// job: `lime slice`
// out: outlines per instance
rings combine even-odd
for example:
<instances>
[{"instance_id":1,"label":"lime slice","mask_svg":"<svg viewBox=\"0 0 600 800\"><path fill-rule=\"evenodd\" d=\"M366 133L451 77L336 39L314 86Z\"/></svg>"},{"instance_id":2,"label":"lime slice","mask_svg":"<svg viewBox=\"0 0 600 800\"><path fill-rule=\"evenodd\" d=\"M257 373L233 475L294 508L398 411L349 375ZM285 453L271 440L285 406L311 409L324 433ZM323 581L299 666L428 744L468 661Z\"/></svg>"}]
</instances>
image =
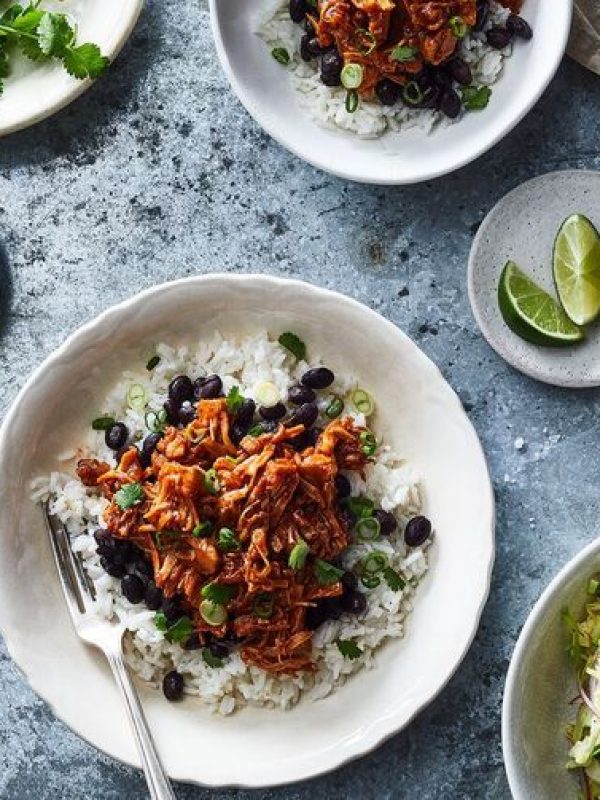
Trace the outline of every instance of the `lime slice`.
<instances>
[{"instance_id":1,"label":"lime slice","mask_svg":"<svg viewBox=\"0 0 600 800\"><path fill-rule=\"evenodd\" d=\"M576 325L585 325L593 321L600 312L600 237L592 223L585 217L578 213L569 217L560 228L554 244L553 267L555 283L562 306L569 317Z\"/></svg>"},{"instance_id":2,"label":"lime slice","mask_svg":"<svg viewBox=\"0 0 600 800\"><path fill-rule=\"evenodd\" d=\"M557 301L527 277L513 262L509 261L505 266L499 281L498 292L499 307L506 324L520 337L532 343L545 346L567 346L581 341L584 337L583 331L569 319Z\"/></svg>"}]
</instances>

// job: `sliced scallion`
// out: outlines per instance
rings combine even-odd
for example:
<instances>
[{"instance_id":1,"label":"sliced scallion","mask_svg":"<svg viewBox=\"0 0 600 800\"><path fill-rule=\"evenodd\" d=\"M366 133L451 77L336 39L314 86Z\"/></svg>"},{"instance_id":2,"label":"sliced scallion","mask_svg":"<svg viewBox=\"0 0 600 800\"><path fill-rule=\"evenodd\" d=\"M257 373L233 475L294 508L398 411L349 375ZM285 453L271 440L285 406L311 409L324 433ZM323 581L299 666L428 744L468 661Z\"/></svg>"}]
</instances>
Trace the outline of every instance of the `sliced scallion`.
<instances>
[{"instance_id":1,"label":"sliced scallion","mask_svg":"<svg viewBox=\"0 0 600 800\"><path fill-rule=\"evenodd\" d=\"M374 517L368 517L358 520L354 528L354 531L357 537L360 541L367 542L374 541L378 539L380 535L380 525L378 520Z\"/></svg>"},{"instance_id":2,"label":"sliced scallion","mask_svg":"<svg viewBox=\"0 0 600 800\"><path fill-rule=\"evenodd\" d=\"M370 55L375 49L377 44L375 36L368 30L364 28L357 28L354 33L353 40L354 38L354 43L358 51L364 56Z\"/></svg>"},{"instance_id":3,"label":"sliced scallion","mask_svg":"<svg viewBox=\"0 0 600 800\"><path fill-rule=\"evenodd\" d=\"M282 47L276 47L271 50L272 57L282 65L287 66L290 62L290 56L286 48Z\"/></svg>"},{"instance_id":4,"label":"sliced scallion","mask_svg":"<svg viewBox=\"0 0 600 800\"><path fill-rule=\"evenodd\" d=\"M276 405L280 401L281 397L279 390L275 384L269 381L261 381L254 386L253 392L255 400L259 405L270 408Z\"/></svg>"},{"instance_id":5,"label":"sliced scallion","mask_svg":"<svg viewBox=\"0 0 600 800\"><path fill-rule=\"evenodd\" d=\"M219 626L225 623L228 615L225 606L207 599L204 599L200 605L200 614L206 623L212 626Z\"/></svg>"},{"instance_id":6,"label":"sliced scallion","mask_svg":"<svg viewBox=\"0 0 600 800\"><path fill-rule=\"evenodd\" d=\"M103 431L107 430L112 427L115 423L115 418L107 415L96 418L92 422L92 429L98 431Z\"/></svg>"},{"instance_id":7,"label":"sliced scallion","mask_svg":"<svg viewBox=\"0 0 600 800\"><path fill-rule=\"evenodd\" d=\"M255 598L253 604L253 611L254 615L262 619L268 619L272 617L274 608L274 600L272 595L267 592L260 592Z\"/></svg>"},{"instance_id":8,"label":"sliced scallion","mask_svg":"<svg viewBox=\"0 0 600 800\"><path fill-rule=\"evenodd\" d=\"M344 408L344 403L342 399L337 395L333 395L330 402L325 411L325 415L330 419L334 419L340 416Z\"/></svg>"},{"instance_id":9,"label":"sliced scallion","mask_svg":"<svg viewBox=\"0 0 600 800\"><path fill-rule=\"evenodd\" d=\"M147 371L151 371L159 364L160 360L160 356L156 355L155 355L151 358L150 358L146 365L146 367Z\"/></svg>"},{"instance_id":10,"label":"sliced scallion","mask_svg":"<svg viewBox=\"0 0 600 800\"><path fill-rule=\"evenodd\" d=\"M204 472L204 484L206 491L210 494L215 495L219 492L220 486L218 476L215 468L213 467Z\"/></svg>"},{"instance_id":11,"label":"sliced scallion","mask_svg":"<svg viewBox=\"0 0 600 800\"><path fill-rule=\"evenodd\" d=\"M389 57L391 61L405 62L413 60L419 51L414 47L402 45L397 45L391 52Z\"/></svg>"},{"instance_id":12,"label":"sliced scallion","mask_svg":"<svg viewBox=\"0 0 600 800\"><path fill-rule=\"evenodd\" d=\"M310 552L310 548L303 539L299 539L290 553L288 561L288 565L295 570L300 570L304 568L308 556Z\"/></svg>"},{"instance_id":13,"label":"sliced scallion","mask_svg":"<svg viewBox=\"0 0 600 800\"><path fill-rule=\"evenodd\" d=\"M369 589L373 589L380 585L380 578L376 575L371 575L365 574L360 577L360 581L362 585Z\"/></svg>"},{"instance_id":14,"label":"sliced scallion","mask_svg":"<svg viewBox=\"0 0 600 800\"><path fill-rule=\"evenodd\" d=\"M373 551L366 556L360 563L360 570L363 575L376 575L384 570L388 563L388 558L386 554L380 551Z\"/></svg>"},{"instance_id":15,"label":"sliced scallion","mask_svg":"<svg viewBox=\"0 0 600 800\"><path fill-rule=\"evenodd\" d=\"M359 102L359 98L358 94L356 90L349 90L346 95L345 106L347 113L353 113L357 110Z\"/></svg>"},{"instance_id":16,"label":"sliced scallion","mask_svg":"<svg viewBox=\"0 0 600 800\"><path fill-rule=\"evenodd\" d=\"M419 85L416 81L410 81L403 87L403 99L408 105L415 106L419 105L423 101L424 97L423 93Z\"/></svg>"},{"instance_id":17,"label":"sliced scallion","mask_svg":"<svg viewBox=\"0 0 600 800\"><path fill-rule=\"evenodd\" d=\"M352 89L358 89L362 83L364 78L364 69L362 65L357 63L347 63L343 68L341 72L341 82L344 88L351 90Z\"/></svg>"},{"instance_id":18,"label":"sliced scallion","mask_svg":"<svg viewBox=\"0 0 600 800\"><path fill-rule=\"evenodd\" d=\"M143 410L147 402L147 394L145 389L140 383L134 383L129 388L127 392L127 403L130 408L140 411Z\"/></svg>"},{"instance_id":19,"label":"sliced scallion","mask_svg":"<svg viewBox=\"0 0 600 800\"><path fill-rule=\"evenodd\" d=\"M456 38L461 39L467 35L469 28L463 18L459 16L454 16L449 19L448 24L450 29Z\"/></svg>"},{"instance_id":20,"label":"sliced scallion","mask_svg":"<svg viewBox=\"0 0 600 800\"><path fill-rule=\"evenodd\" d=\"M352 403L356 411L367 417L373 414L375 407L375 403L371 395L366 391L359 388L354 391L351 396Z\"/></svg>"},{"instance_id":21,"label":"sliced scallion","mask_svg":"<svg viewBox=\"0 0 600 800\"><path fill-rule=\"evenodd\" d=\"M361 450L363 454L369 457L373 456L377 449L377 441L374 435L371 431L366 430L361 432L359 438L361 445Z\"/></svg>"},{"instance_id":22,"label":"sliced scallion","mask_svg":"<svg viewBox=\"0 0 600 800\"><path fill-rule=\"evenodd\" d=\"M209 535L213 527L211 521L205 521L195 526L192 532L193 536L199 538L204 537Z\"/></svg>"}]
</instances>

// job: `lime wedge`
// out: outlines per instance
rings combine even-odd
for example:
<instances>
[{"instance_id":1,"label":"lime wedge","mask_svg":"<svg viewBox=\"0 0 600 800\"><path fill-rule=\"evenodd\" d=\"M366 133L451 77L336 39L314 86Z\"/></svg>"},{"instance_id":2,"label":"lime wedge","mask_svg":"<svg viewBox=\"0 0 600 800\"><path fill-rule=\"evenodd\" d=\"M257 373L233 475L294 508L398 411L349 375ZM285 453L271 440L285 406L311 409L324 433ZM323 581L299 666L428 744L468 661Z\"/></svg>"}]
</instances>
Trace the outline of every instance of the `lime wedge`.
<instances>
[{"instance_id":1,"label":"lime wedge","mask_svg":"<svg viewBox=\"0 0 600 800\"><path fill-rule=\"evenodd\" d=\"M498 297L499 307L506 324L520 337L532 343L545 346L568 346L581 341L584 337L583 331L569 319L557 301L527 277L513 262L509 261L505 266L500 278L498 289Z\"/></svg>"},{"instance_id":2,"label":"lime wedge","mask_svg":"<svg viewBox=\"0 0 600 800\"><path fill-rule=\"evenodd\" d=\"M563 308L572 321L578 325L585 325L593 321L600 312L600 236L592 224L584 215L576 214L569 217L560 228L554 244L553 269L556 287Z\"/></svg>"}]
</instances>

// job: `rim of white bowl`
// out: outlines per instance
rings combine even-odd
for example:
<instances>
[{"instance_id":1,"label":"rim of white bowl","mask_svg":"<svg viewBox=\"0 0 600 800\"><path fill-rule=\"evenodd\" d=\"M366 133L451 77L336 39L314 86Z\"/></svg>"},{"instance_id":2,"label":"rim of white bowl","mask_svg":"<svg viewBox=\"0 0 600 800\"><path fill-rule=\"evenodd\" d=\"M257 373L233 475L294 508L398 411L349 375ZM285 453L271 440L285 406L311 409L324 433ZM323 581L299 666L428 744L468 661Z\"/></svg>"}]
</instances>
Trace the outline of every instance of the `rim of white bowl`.
<instances>
[{"instance_id":1,"label":"rim of white bowl","mask_svg":"<svg viewBox=\"0 0 600 800\"><path fill-rule=\"evenodd\" d=\"M0 123L0 138L28 128L55 114L69 105L80 96L97 81L88 78L84 80L74 80L72 87L53 103L47 107L31 115L4 126ZM129 16L125 25L104 47L105 53L112 63L127 42L137 23L144 4L144 0L124 0L123 4L124 14L129 8Z\"/></svg>"},{"instance_id":2,"label":"rim of white bowl","mask_svg":"<svg viewBox=\"0 0 600 800\"><path fill-rule=\"evenodd\" d=\"M492 573L495 561L495 539L496 521L494 493L486 457L478 435L467 415L458 396L435 364L407 334L379 313L356 300L338 292L320 287L306 281L284 278L256 273L234 274L218 272L168 281L148 288L108 308L70 334L62 344L46 357L42 363L34 370L12 402L0 428L0 452L6 447L8 434L21 402L39 376L65 355L71 347L83 340L98 326L149 298L173 287L193 283L199 284L222 281L241 284L258 280L274 286L313 292L335 298L336 302L355 307L386 327L392 335L399 336L409 341L432 372L437 375L446 389L449 397L463 417L466 425L471 430L485 469L490 517L485 523L485 528L490 530L490 555L485 574L481 576L480 601L474 611L469 633L463 646L451 665L443 682L426 692L412 713L398 725L390 716L379 720L370 726L367 734L357 739L329 764L291 782L296 783L331 772L369 753L410 724L414 718L436 698L455 674L468 652L478 631L481 617L490 593ZM263 788L286 784L290 782L283 779L267 782L210 784L215 787ZM72 727L75 734L97 749L119 762L140 769L140 764L103 749ZM56 707L45 695L43 689L32 685L34 692L49 705L56 717L66 725ZM11 646L0 623L0 634L4 639L9 654L29 684L27 673L13 657ZM207 785L186 774L170 774L171 779L203 786Z\"/></svg>"},{"instance_id":3,"label":"rim of white bowl","mask_svg":"<svg viewBox=\"0 0 600 800\"><path fill-rule=\"evenodd\" d=\"M211 27L216 50L223 70L234 93L242 105L259 126L283 147L297 157L305 161L314 167L337 177L356 182L377 185L413 185L450 174L473 162L491 149L519 124L540 99L555 75L565 54L572 22L574 0L561 0L558 12L566 12L561 21L562 27L562 37L553 59L548 60L545 71L536 89L529 96L512 119L503 124L494 135L473 150L470 154L460 158L452 165L438 169L427 169L427 162L424 158L424 170L418 177L412 178L393 177L374 179L368 175L351 170L333 169L324 158L315 157L310 149L305 152L285 141L285 137L279 134L278 128L247 98L230 62L217 19L216 4L224 0L209 0ZM357 161L357 170L361 166Z\"/></svg>"},{"instance_id":4,"label":"rim of white bowl","mask_svg":"<svg viewBox=\"0 0 600 800\"><path fill-rule=\"evenodd\" d=\"M513 652L506 677L502 707L501 732L504 763L510 789L514 800L531 800L527 788L522 786L521 777L513 751L515 747L520 747L520 743L514 741L510 718L515 700L515 693L517 689L517 678L519 670L529 644L530 637L544 615L556 591L573 575L579 571L590 556L600 550L600 539L596 539L567 562L552 579L533 606L522 628Z\"/></svg>"}]
</instances>

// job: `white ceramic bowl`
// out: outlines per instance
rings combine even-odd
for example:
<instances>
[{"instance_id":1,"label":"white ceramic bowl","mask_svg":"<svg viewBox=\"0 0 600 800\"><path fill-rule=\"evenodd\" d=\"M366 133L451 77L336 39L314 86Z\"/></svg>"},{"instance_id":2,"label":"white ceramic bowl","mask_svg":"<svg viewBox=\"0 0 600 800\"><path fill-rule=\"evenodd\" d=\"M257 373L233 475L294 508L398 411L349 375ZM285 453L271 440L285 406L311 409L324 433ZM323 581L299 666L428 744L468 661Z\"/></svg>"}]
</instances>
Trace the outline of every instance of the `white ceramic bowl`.
<instances>
[{"instance_id":1,"label":"white ceramic bowl","mask_svg":"<svg viewBox=\"0 0 600 800\"><path fill-rule=\"evenodd\" d=\"M296 331L338 371L351 368L372 391L378 403L377 429L422 473L425 509L436 529L430 572L418 592L404 640L387 644L378 655L376 669L361 672L327 700L302 704L287 712L250 708L225 719L210 715L194 698L172 706L155 690L142 687L142 698L168 772L176 779L213 785L234 784L261 786L290 782L321 773L369 750L402 727L438 693L460 663L474 635L487 594L494 555L494 508L490 482L480 443L457 398L440 373L408 337L376 313L343 296L299 282L259 276L213 275L170 283L145 292L108 311L75 333L35 372L16 399L0 431L0 626L11 654L33 687L73 730L112 756L135 765L138 759L111 675L101 656L78 641L71 628L45 538L39 509L28 499L31 476L56 466L57 454L75 445L98 411L97 399L128 364L146 357L159 340L200 337L218 327L225 335L260 329Z\"/></svg>"},{"instance_id":2,"label":"white ceramic bowl","mask_svg":"<svg viewBox=\"0 0 600 800\"><path fill-rule=\"evenodd\" d=\"M13 72L6 82L5 90L0 99L0 137L29 126L55 113L70 103L90 86L92 82L88 80L82 81L69 76L61 64L54 61L47 64L35 64L23 58L12 62ZM47 0L42 6L49 10L56 10L69 15L77 22L78 43L90 41L96 43L111 60L115 58L127 40L136 23L143 6L143 0Z\"/></svg>"},{"instance_id":3,"label":"white ceramic bowl","mask_svg":"<svg viewBox=\"0 0 600 800\"><path fill-rule=\"evenodd\" d=\"M600 567L600 540L596 540L577 555L558 573L537 602L521 632L512 658L505 685L502 720L502 737L505 766L514 800L574 800L579 796L577 776L565 769L569 747L565 733L566 725L574 719L574 707L568 704L578 694L572 666L566 652L567 636L560 612L567 607L577 616L583 611L588 580Z\"/></svg>"},{"instance_id":4,"label":"white ceramic bowl","mask_svg":"<svg viewBox=\"0 0 600 800\"><path fill-rule=\"evenodd\" d=\"M319 127L300 105L290 78L272 57L269 49L256 33L257 22L264 14L266 0L210 0L211 17L216 48L224 70L236 95L261 127L291 152L317 167L347 179L374 184L412 184L449 173L472 161L489 149L509 132L535 104L554 75L563 56L569 34L572 12L572 0L525 0L523 14L535 29L532 42L517 45L511 58L507 60L503 77L493 88L492 100L486 111L468 114L458 123L440 129L429 135L409 130L396 137L367 140L348 134Z\"/></svg>"}]
</instances>

